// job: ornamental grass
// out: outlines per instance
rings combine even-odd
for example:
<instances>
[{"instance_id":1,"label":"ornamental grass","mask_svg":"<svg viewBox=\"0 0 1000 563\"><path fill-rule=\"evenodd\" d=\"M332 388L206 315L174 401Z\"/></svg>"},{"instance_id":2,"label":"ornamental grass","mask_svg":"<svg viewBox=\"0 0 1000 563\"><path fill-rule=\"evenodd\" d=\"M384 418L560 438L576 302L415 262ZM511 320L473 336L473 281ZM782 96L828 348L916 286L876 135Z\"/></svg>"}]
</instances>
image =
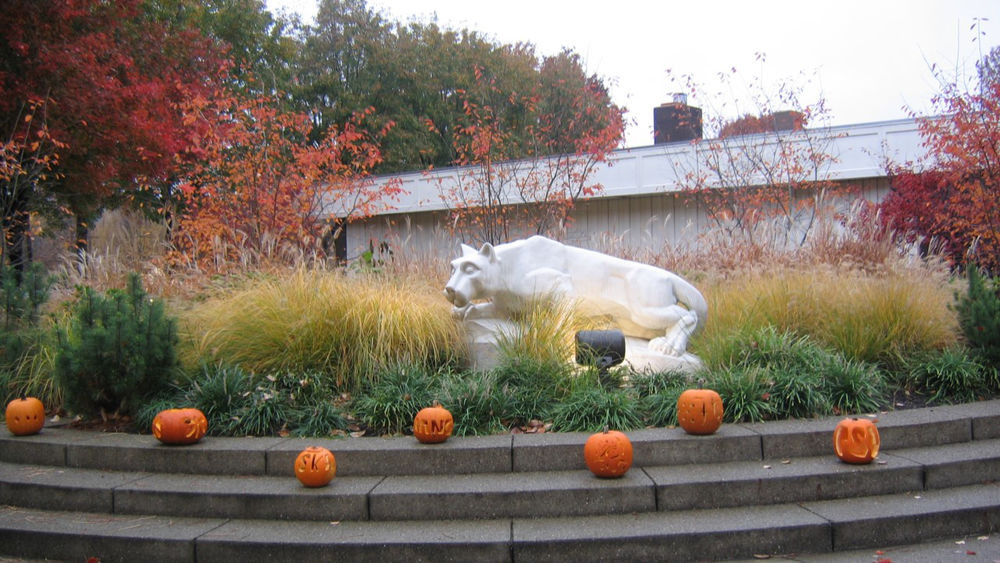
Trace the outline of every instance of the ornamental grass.
<instances>
[{"instance_id":1,"label":"ornamental grass","mask_svg":"<svg viewBox=\"0 0 1000 563\"><path fill-rule=\"evenodd\" d=\"M367 380L386 366L401 363L432 367L458 362L463 358L463 349L457 326L439 290L418 279L393 279L372 275L349 275L338 272L299 269L291 273L250 283L246 288L232 291L196 305L184 314L182 326L190 349L186 359L188 366L198 362L236 365L255 373L282 371L316 372L326 374L341 392L357 392Z\"/></svg>"}]
</instances>

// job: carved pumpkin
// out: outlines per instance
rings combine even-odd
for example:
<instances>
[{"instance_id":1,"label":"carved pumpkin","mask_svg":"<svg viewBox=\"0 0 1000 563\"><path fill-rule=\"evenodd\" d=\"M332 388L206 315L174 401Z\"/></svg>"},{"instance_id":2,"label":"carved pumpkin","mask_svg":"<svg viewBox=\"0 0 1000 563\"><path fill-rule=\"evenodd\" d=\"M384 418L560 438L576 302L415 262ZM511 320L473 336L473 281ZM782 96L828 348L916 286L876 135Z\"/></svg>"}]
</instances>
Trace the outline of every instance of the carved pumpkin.
<instances>
[{"instance_id":1,"label":"carved pumpkin","mask_svg":"<svg viewBox=\"0 0 1000 563\"><path fill-rule=\"evenodd\" d=\"M613 478L623 476L631 467L633 459L633 446L625 434L619 431L606 430L602 432L591 435L585 443L584 450L584 460L590 471L599 477Z\"/></svg>"},{"instance_id":2,"label":"carved pumpkin","mask_svg":"<svg viewBox=\"0 0 1000 563\"><path fill-rule=\"evenodd\" d=\"M871 420L865 419L849 418L839 422L835 429L833 439L835 452L838 458L847 463L860 464L869 463L877 457L880 446L880 438L877 428Z\"/></svg>"},{"instance_id":3,"label":"carved pumpkin","mask_svg":"<svg viewBox=\"0 0 1000 563\"><path fill-rule=\"evenodd\" d=\"M712 434L721 426L723 418L723 403L718 393L709 389L690 389L681 393L678 399L677 408L677 416L679 425L689 434L702 435Z\"/></svg>"},{"instance_id":4,"label":"carved pumpkin","mask_svg":"<svg viewBox=\"0 0 1000 563\"><path fill-rule=\"evenodd\" d=\"M321 487L326 485L334 478L336 471L336 463L334 455L325 448L310 445L297 456L294 466L295 475L302 484L307 487Z\"/></svg>"},{"instance_id":5,"label":"carved pumpkin","mask_svg":"<svg viewBox=\"0 0 1000 563\"><path fill-rule=\"evenodd\" d=\"M201 411L195 408L181 408L177 409L167 409L160 412L155 416L152 426L152 433L158 440L166 444L192 444L197 442L207 433L207 419Z\"/></svg>"},{"instance_id":6,"label":"carved pumpkin","mask_svg":"<svg viewBox=\"0 0 1000 563\"><path fill-rule=\"evenodd\" d=\"M8 402L5 413L6 425L11 434L19 436L35 434L41 430L45 421L45 414L43 404L38 398L23 396Z\"/></svg>"},{"instance_id":7,"label":"carved pumpkin","mask_svg":"<svg viewBox=\"0 0 1000 563\"><path fill-rule=\"evenodd\" d=\"M413 434L420 443L437 443L444 442L453 433L454 423L452 414L438 403L433 406L421 409L414 419Z\"/></svg>"}]
</instances>

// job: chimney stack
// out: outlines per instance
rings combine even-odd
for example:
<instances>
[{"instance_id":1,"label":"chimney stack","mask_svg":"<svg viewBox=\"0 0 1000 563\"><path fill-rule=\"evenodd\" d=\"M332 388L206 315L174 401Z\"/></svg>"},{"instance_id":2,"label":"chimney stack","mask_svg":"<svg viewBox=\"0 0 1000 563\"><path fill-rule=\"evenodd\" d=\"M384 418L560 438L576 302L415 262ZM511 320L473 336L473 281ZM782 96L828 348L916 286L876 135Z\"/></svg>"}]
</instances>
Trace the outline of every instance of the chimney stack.
<instances>
[{"instance_id":1,"label":"chimney stack","mask_svg":"<svg viewBox=\"0 0 1000 563\"><path fill-rule=\"evenodd\" d=\"M672 97L672 103L665 103L658 107L654 108L654 144L688 141L702 138L703 133L702 122L702 109L687 105L687 95L683 93L675 93Z\"/></svg>"}]
</instances>

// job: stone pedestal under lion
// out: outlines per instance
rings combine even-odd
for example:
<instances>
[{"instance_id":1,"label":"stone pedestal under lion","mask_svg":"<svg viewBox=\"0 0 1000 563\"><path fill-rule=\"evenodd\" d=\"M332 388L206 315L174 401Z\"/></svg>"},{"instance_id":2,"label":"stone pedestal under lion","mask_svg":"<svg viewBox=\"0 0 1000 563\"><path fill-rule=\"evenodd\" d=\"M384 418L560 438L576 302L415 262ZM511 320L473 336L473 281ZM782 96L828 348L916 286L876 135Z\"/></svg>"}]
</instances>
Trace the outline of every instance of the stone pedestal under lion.
<instances>
[{"instance_id":1,"label":"stone pedestal under lion","mask_svg":"<svg viewBox=\"0 0 1000 563\"><path fill-rule=\"evenodd\" d=\"M462 256L452 261L452 274L444 290L445 296L453 305L453 313L465 326L475 369L489 369L497 364L496 336L502 332L517 330L510 318L524 304L540 297L552 295L573 300L589 314L606 318L626 335L627 342L625 362L638 371L695 371L701 366L700 360L686 351L689 338L702 327L707 317L707 303L700 292L680 276L658 267L617 258L593 251L565 245L541 236L493 246L487 243L478 250L462 244Z\"/></svg>"}]
</instances>

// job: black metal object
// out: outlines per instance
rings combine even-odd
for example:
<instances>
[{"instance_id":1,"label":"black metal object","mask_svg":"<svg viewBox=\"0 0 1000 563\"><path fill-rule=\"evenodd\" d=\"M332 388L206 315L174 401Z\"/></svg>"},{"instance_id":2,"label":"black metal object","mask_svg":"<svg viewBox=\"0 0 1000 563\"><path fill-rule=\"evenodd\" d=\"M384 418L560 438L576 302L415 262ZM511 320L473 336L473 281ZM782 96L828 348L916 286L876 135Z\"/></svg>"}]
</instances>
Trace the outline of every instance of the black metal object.
<instances>
[{"instance_id":1,"label":"black metal object","mask_svg":"<svg viewBox=\"0 0 1000 563\"><path fill-rule=\"evenodd\" d=\"M591 365L596 367L602 372L613 366L620 364L624 361L626 346L625 336L621 330L584 330L576 333L576 363L583 365Z\"/></svg>"}]
</instances>

